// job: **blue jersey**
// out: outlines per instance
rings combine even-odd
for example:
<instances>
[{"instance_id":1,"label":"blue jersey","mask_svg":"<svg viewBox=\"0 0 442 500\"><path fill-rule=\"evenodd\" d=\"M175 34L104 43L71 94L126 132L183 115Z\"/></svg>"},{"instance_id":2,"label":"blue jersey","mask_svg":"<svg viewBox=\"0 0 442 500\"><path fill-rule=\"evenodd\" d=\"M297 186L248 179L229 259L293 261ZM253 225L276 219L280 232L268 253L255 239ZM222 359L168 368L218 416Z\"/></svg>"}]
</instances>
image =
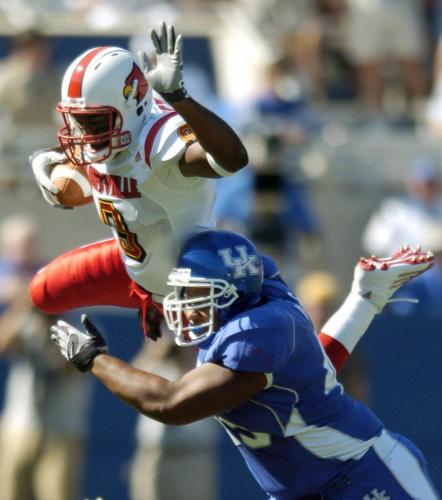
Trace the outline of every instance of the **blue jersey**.
<instances>
[{"instance_id":1,"label":"blue jersey","mask_svg":"<svg viewBox=\"0 0 442 500\"><path fill-rule=\"evenodd\" d=\"M351 469L366 453L383 430L383 424L367 407L346 395L341 384L336 379L336 372L319 342L311 321L296 298L280 278L272 261L265 259L265 277L262 300L255 308L238 314L220 328L218 332L201 344L198 360L200 364L209 362L216 363L236 371L264 372L268 380L267 387L247 402L217 417L237 445L255 479L267 493L278 499L291 499L314 494Z\"/></svg>"}]
</instances>

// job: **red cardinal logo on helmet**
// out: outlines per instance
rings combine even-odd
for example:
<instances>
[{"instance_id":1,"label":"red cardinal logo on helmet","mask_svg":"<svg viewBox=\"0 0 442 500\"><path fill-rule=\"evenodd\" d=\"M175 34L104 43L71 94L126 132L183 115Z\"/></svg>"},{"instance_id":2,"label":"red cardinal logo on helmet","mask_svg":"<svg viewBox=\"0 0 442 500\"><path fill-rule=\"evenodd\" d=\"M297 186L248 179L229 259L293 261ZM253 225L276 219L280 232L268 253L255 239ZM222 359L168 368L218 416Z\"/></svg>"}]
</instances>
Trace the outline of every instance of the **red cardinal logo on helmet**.
<instances>
[{"instance_id":1,"label":"red cardinal logo on helmet","mask_svg":"<svg viewBox=\"0 0 442 500\"><path fill-rule=\"evenodd\" d=\"M134 63L130 74L126 77L125 81L125 85L123 89L123 94L126 100L131 96L131 97L136 99L138 104L143 100L147 92L148 88L148 83L144 75L139 66ZM136 94L132 95L134 88L136 89ZM137 81L137 85L135 86L135 81Z\"/></svg>"}]
</instances>

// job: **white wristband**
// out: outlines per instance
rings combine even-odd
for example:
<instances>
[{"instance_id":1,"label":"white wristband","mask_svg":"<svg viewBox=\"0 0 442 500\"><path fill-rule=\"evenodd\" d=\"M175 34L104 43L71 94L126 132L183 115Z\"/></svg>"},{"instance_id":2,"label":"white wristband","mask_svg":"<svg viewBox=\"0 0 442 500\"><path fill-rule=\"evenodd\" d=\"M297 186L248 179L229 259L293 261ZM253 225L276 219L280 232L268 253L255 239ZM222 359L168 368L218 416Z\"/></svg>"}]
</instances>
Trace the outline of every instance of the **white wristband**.
<instances>
[{"instance_id":1,"label":"white wristband","mask_svg":"<svg viewBox=\"0 0 442 500\"><path fill-rule=\"evenodd\" d=\"M320 331L324 333L340 342L346 349L350 353L351 353L368 328L377 312L376 308L369 302L357 294L351 292L347 297L343 304L332 316L326 323Z\"/></svg>"},{"instance_id":2,"label":"white wristband","mask_svg":"<svg viewBox=\"0 0 442 500\"><path fill-rule=\"evenodd\" d=\"M206 152L207 161L215 173L222 177L226 177L231 175L235 172L231 172L227 170L217 163L213 157L213 156Z\"/></svg>"}]
</instances>

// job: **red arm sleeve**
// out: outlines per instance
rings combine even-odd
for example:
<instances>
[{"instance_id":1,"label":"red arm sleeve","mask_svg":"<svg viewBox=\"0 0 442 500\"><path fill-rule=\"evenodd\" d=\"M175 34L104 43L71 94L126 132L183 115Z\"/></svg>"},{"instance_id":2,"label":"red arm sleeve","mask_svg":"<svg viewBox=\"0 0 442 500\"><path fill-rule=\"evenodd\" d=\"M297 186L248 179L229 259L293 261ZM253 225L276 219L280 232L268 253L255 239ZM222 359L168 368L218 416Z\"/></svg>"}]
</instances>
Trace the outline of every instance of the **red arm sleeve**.
<instances>
[{"instance_id":1,"label":"red arm sleeve","mask_svg":"<svg viewBox=\"0 0 442 500\"><path fill-rule=\"evenodd\" d=\"M346 349L340 342L326 334L321 332L318 336L320 342L324 348L325 351L335 368L337 372L339 372L350 354Z\"/></svg>"}]
</instances>

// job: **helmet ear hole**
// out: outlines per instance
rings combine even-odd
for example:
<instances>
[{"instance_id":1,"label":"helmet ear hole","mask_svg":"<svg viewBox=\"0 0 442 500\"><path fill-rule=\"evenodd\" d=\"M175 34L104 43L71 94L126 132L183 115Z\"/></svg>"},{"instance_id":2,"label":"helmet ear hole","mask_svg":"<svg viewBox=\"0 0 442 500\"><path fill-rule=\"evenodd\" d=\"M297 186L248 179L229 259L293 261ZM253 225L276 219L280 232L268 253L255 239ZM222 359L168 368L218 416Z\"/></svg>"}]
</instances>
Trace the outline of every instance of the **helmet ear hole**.
<instances>
[{"instance_id":1,"label":"helmet ear hole","mask_svg":"<svg viewBox=\"0 0 442 500\"><path fill-rule=\"evenodd\" d=\"M142 106L139 106L136 111L138 117L139 116L144 112L142 111L144 111Z\"/></svg>"}]
</instances>

